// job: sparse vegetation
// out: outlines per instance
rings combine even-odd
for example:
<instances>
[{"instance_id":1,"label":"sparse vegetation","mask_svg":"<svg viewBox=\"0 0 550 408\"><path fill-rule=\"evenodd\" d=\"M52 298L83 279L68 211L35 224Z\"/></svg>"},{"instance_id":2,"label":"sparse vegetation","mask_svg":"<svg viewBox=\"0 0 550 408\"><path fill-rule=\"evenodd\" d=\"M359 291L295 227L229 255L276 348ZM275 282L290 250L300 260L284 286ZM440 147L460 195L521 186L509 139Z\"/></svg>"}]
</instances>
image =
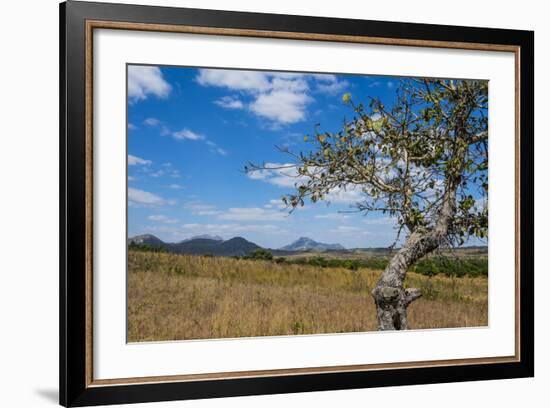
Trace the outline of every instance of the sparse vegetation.
<instances>
[{"instance_id":1,"label":"sparse vegetation","mask_svg":"<svg viewBox=\"0 0 550 408\"><path fill-rule=\"evenodd\" d=\"M159 245L154 245L143 243L138 243L131 241L128 245L129 250L147 252L166 252L166 250L163 246Z\"/></svg>"},{"instance_id":2,"label":"sparse vegetation","mask_svg":"<svg viewBox=\"0 0 550 408\"><path fill-rule=\"evenodd\" d=\"M389 256L366 256L362 258L352 258L332 257L318 254L302 255L290 257L279 257L275 258L269 250L261 248L253 251L248 255L241 257L235 256L234 259L262 260L274 260L280 264L310 265L315 267L326 268L343 268L351 270L357 270L361 268L376 269L383 269L387 267L389 260ZM431 256L421 259L409 268L410 271L427 276L434 276L440 274L457 277L475 277L488 275L488 264L485 252L480 255L474 256L441 255Z\"/></svg>"},{"instance_id":3,"label":"sparse vegetation","mask_svg":"<svg viewBox=\"0 0 550 408\"><path fill-rule=\"evenodd\" d=\"M487 276L488 272L488 264L486 259L479 258L475 259L469 259L449 258L443 256L439 257L429 257L421 260L412 266L409 270L425 276L434 276L440 274L448 276L462 277L466 276L470 277ZM377 257L362 259L349 259L327 258L318 255L311 257L301 257L292 259L280 258L276 260L280 263L284 263L315 266L325 268L343 268L351 270L357 270L361 268L376 269L384 269L389 262L388 258L382 257Z\"/></svg>"},{"instance_id":4,"label":"sparse vegetation","mask_svg":"<svg viewBox=\"0 0 550 408\"><path fill-rule=\"evenodd\" d=\"M130 247L128 258L128 338L130 342L148 341L328 333L371 331L378 328L374 304L369 293L376 284L380 271L357 262L348 265L341 260L317 259L311 263L292 258L260 259L268 254L257 252L254 259L170 254L156 251L147 251ZM410 306L409 329L483 326L487 324L487 278L483 276L448 277L443 274L427 276L410 271L407 276L407 284L420 288L424 296Z\"/></svg>"}]
</instances>

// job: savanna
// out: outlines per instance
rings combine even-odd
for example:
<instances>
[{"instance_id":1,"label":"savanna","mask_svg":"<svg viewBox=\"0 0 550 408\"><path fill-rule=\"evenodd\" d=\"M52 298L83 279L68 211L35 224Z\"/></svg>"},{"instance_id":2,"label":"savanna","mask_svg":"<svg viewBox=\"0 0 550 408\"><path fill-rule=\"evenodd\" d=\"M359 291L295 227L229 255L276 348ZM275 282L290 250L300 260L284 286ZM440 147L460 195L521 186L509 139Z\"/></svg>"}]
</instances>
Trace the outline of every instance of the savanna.
<instances>
[{"instance_id":1,"label":"savanna","mask_svg":"<svg viewBox=\"0 0 550 408\"><path fill-rule=\"evenodd\" d=\"M272 260L237 259L230 257L219 257L175 254L160 252L130 250L128 258L128 342L290 335L329 333L360 332L377 330L376 310L370 294L382 271L359 266L356 270L343 267L325 267ZM422 290L423 296L411 305L409 312L409 329L422 329L485 326L488 318L487 301L487 277L482 275L455 277L439 273L434 276L408 272L406 283Z\"/></svg>"}]
</instances>

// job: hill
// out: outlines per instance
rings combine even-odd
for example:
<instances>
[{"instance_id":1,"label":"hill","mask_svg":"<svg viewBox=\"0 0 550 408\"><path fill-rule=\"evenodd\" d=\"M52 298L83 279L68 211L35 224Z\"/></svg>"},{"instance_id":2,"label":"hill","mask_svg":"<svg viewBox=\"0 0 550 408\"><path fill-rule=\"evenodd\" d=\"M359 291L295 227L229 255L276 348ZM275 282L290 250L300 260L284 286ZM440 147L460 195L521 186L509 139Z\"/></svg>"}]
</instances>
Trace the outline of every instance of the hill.
<instances>
[{"instance_id":1,"label":"hill","mask_svg":"<svg viewBox=\"0 0 550 408\"><path fill-rule=\"evenodd\" d=\"M346 250L343 246L339 244L329 244L317 242L310 238L304 237L300 237L295 241L290 244L279 249L285 251L309 251Z\"/></svg>"},{"instance_id":2,"label":"hill","mask_svg":"<svg viewBox=\"0 0 550 408\"><path fill-rule=\"evenodd\" d=\"M145 245L157 248L163 248L165 251L174 253L196 255L233 256L244 256L261 247L241 237L235 237L226 241L220 240L219 237L207 238L193 238L176 243L167 243L150 234L146 234L133 237L127 240L129 244Z\"/></svg>"}]
</instances>

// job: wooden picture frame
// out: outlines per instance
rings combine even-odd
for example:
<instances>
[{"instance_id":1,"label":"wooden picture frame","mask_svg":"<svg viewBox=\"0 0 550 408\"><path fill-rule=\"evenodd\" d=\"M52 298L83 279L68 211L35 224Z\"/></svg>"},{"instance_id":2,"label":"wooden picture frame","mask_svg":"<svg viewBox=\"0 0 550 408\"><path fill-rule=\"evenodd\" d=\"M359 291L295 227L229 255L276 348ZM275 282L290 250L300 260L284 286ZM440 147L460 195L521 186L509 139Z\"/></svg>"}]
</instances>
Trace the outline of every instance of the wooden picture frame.
<instances>
[{"instance_id":1,"label":"wooden picture frame","mask_svg":"<svg viewBox=\"0 0 550 408\"><path fill-rule=\"evenodd\" d=\"M534 32L523 31L281 15L69 1L60 5L60 330L60 403L65 406L79 406L313 391L525 377L534 375L534 122ZM516 144L515 171L516 227L515 354L509 356L380 364L337 366L171 376L144 377L101 380L93 379L93 230L93 80L93 31L102 28L122 30L288 39L402 46L511 52L515 54L516 74L515 84Z\"/></svg>"}]
</instances>

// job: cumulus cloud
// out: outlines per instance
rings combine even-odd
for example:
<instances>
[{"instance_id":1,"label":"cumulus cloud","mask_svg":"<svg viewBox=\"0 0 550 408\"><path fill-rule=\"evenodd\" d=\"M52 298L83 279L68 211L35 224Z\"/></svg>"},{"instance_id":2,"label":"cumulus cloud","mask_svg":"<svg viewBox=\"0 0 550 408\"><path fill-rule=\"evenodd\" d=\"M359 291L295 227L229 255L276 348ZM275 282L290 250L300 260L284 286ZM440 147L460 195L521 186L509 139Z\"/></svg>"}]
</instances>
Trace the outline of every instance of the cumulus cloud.
<instances>
[{"instance_id":1,"label":"cumulus cloud","mask_svg":"<svg viewBox=\"0 0 550 408\"><path fill-rule=\"evenodd\" d=\"M213 69L201 69L195 81L204 86L214 86L224 88L233 91L238 91L250 98L250 102L245 103L235 96L226 96L215 101L217 105L230 109L247 109L254 114L269 121L274 128L306 120L307 106L315 100L309 94L314 91L333 94L342 90L350 84L345 81L340 81L335 75L327 74L305 74Z\"/></svg>"},{"instance_id":2,"label":"cumulus cloud","mask_svg":"<svg viewBox=\"0 0 550 408\"><path fill-rule=\"evenodd\" d=\"M264 72L256 71L229 70L221 69L201 69L196 79L198 83L204 86L211 86L224 87L231 90L248 91L258 92L270 89L270 84L269 77Z\"/></svg>"},{"instance_id":3,"label":"cumulus cloud","mask_svg":"<svg viewBox=\"0 0 550 408\"><path fill-rule=\"evenodd\" d=\"M128 164L129 166L140 165L148 165L152 164L152 161L151 160L147 160L136 156L130 155L128 155Z\"/></svg>"},{"instance_id":4,"label":"cumulus cloud","mask_svg":"<svg viewBox=\"0 0 550 408\"><path fill-rule=\"evenodd\" d=\"M147 99L148 95L153 95L159 98L166 98L169 94L171 90L170 84L164 79L160 68L152 66L142 66L132 65L128 67L128 76L127 80L128 90L128 96L130 103L134 103L138 101Z\"/></svg>"},{"instance_id":5,"label":"cumulus cloud","mask_svg":"<svg viewBox=\"0 0 550 408\"><path fill-rule=\"evenodd\" d=\"M130 205L135 206L158 206L170 204L174 204L176 202L173 200L166 200L159 196L153 193L138 189L134 188L128 188L128 201Z\"/></svg>"},{"instance_id":6,"label":"cumulus cloud","mask_svg":"<svg viewBox=\"0 0 550 408\"><path fill-rule=\"evenodd\" d=\"M249 105L249 109L258 116L263 117L280 124L291 124L304 120L306 115L306 106L314 100L305 93L281 89L279 90L274 90L268 93L261 94Z\"/></svg>"}]
</instances>

